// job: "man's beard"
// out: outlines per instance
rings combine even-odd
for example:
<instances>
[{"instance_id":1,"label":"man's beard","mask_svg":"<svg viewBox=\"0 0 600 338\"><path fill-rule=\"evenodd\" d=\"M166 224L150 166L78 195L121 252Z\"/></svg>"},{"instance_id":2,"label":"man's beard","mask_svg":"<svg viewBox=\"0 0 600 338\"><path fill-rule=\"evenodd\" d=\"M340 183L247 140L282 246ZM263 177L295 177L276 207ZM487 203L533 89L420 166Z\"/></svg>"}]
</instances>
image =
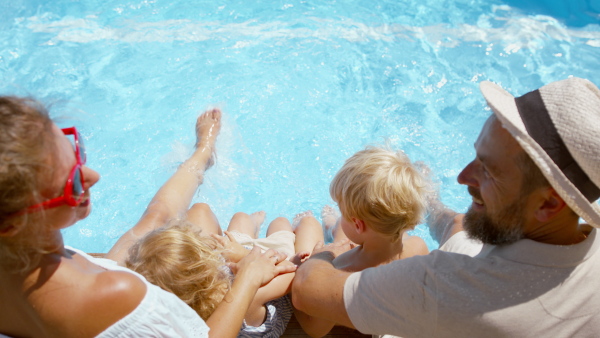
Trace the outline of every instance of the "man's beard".
<instances>
[{"instance_id":1,"label":"man's beard","mask_svg":"<svg viewBox=\"0 0 600 338\"><path fill-rule=\"evenodd\" d=\"M526 200L524 196L520 196L517 200L493 215L478 213L473 211L471 206L465 215L463 225L469 237L479 240L485 244L502 245L506 245L511 244L523 238L524 238L524 212ZM469 189L472 195L481 199L480 196Z\"/></svg>"}]
</instances>

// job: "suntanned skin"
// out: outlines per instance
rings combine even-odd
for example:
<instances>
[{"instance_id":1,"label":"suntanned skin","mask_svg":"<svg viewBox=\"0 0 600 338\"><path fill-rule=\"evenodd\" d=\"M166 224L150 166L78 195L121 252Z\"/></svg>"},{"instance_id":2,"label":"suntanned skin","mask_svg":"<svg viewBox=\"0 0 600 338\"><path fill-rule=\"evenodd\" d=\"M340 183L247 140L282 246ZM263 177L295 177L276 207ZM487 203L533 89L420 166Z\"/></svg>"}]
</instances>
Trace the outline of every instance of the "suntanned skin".
<instances>
[{"instance_id":1,"label":"suntanned skin","mask_svg":"<svg viewBox=\"0 0 600 338\"><path fill-rule=\"evenodd\" d=\"M417 237L409 236L403 232L400 238L394 241L390 237L375 231L360 219L346 219L342 216L337 219L333 235L335 242L353 241L354 247L348 251L340 254L330 263L337 269L349 272L361 271L367 268L389 263L396 260L413 256L426 254L429 252L423 240ZM312 337L321 337L329 333L336 323L316 316L312 316L297 310L296 316L304 331ZM314 217L308 216L302 221L308 223L319 223ZM332 225L325 224L326 228Z\"/></svg>"},{"instance_id":2,"label":"suntanned skin","mask_svg":"<svg viewBox=\"0 0 600 338\"><path fill-rule=\"evenodd\" d=\"M138 223L121 237L105 257L114 260L123 266L128 254L128 249L147 233L167 224L169 220L185 215L188 221L201 229L204 235L223 235L217 219L208 205L200 203L188 208L195 193L202 182L205 170L212 166L216 140L221 126L221 110L213 109L207 111L198 118L196 126L197 140L195 151L161 187L151 201ZM243 254L232 261L234 266L241 264L231 288L206 323L210 328L210 337L235 337L241 327L242 320L246 317L247 322L261 325L265 315L264 302L278 297L277 295L287 291L294 275L286 273L295 271L296 266L285 260L285 255L276 254L272 251L251 254L247 249ZM257 224L251 220L247 214L237 213L232 220L232 226L242 228L247 227L250 235L256 237L261 221ZM275 267L272 260L261 261L259 258L265 255L277 258ZM268 281L277 276L274 281L259 283L266 272L269 277ZM263 263L243 263L249 260L255 260ZM261 299L268 299L257 305L256 301ZM246 314L256 314L249 318ZM265 214L259 212L263 219ZM253 271L245 270L257 268Z\"/></svg>"},{"instance_id":3,"label":"suntanned skin","mask_svg":"<svg viewBox=\"0 0 600 338\"><path fill-rule=\"evenodd\" d=\"M38 265L30 271L16 273L0 267L0 285L2 302L0 302L0 332L12 336L47 337L93 337L135 309L145 295L146 289L144 283L132 274L115 271L107 271L84 258L64 248L62 236L60 230L70 226L80 219L87 217L91 209L91 204L85 203L78 207L62 206L46 210L44 219L38 212L26 216L44 222L39 228L45 240L43 244L50 252L44 255ZM56 148L51 166L54 170L49 171L48 186L41 188L46 198L53 198L62 194L63 187L76 160L72 145L57 126L53 124L51 141L56 143ZM89 190L99 179L99 174L84 165L83 170L85 181L86 198L89 199ZM19 223L17 218L8 231L3 231L0 236L17 238L21 236L31 236L23 229L18 227Z\"/></svg>"},{"instance_id":4,"label":"suntanned skin","mask_svg":"<svg viewBox=\"0 0 600 338\"><path fill-rule=\"evenodd\" d=\"M522 183L523 175L517 164L516 159L523 151L517 142L501 125L495 116L490 116L475 144L477 156L459 175L458 182L472 188L478 196L473 199L472 208L477 212L492 214L513 202L518 197ZM310 315L323 318L349 327L353 327L345 308L343 296L344 285L350 273L337 270L332 263L334 259L340 252L340 248L332 244L318 249L309 260L300 266L296 273L292 288L293 303L296 308ZM523 233L526 238L543 243L559 245L579 244L586 236L590 226L578 224L578 218L552 187L537 188L528 195L525 201L524 224ZM430 230L439 243L443 244L454 234L463 230L463 216L442 206L441 213L430 218Z\"/></svg>"},{"instance_id":5,"label":"suntanned skin","mask_svg":"<svg viewBox=\"0 0 600 338\"><path fill-rule=\"evenodd\" d=\"M42 244L48 252L32 270L17 273L0 264L0 332L8 336L23 337L94 337L134 310L146 295L146 284L132 273L120 271L107 271L75 253L64 248L61 230L88 216L91 209L91 203L85 203L77 207L62 206L46 210L43 219L40 213L32 213L21 217L29 217L31 222L37 221L44 224L34 228L43 238ZM295 266L277 265L285 257L271 250L264 253L254 252L231 267L238 275L224 302L216 309L215 314L208 322L211 337L236 337L239 327L231 326L231 321L239 321L240 325L247 308L259 287L278 275L295 270ZM220 125L220 111L214 110L198 118L197 133L211 138L199 138L196 151L190 160L183 164L168 184L167 191L159 191L158 200L167 201L166 206L154 200L143 218L142 225L133 232L134 236L154 227L154 222L167 221L183 205L188 206L194 191L187 190L177 194L169 190L184 181L192 179L200 184L202 178L194 168L206 168L212 153L212 146ZM57 146L49 150L47 178L42 181L47 185L40 188L43 197L50 199L61 195L66 181L76 161L72 145L59 128L53 124L50 139ZM16 217L0 228L0 237L17 240L33 238L21 225L20 219ZM85 199L91 198L89 190L99 179L98 173L83 165ZM130 237L120 241L109 257L123 262L123 256L131 245Z\"/></svg>"}]
</instances>

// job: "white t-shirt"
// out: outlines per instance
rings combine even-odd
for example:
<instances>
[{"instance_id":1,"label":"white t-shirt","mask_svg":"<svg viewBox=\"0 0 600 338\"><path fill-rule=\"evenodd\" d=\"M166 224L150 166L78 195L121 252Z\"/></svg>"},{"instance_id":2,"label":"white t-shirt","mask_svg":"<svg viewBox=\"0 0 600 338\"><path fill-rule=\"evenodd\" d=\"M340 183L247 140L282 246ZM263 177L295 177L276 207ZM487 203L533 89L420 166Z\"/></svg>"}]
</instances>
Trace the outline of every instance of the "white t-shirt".
<instances>
[{"instance_id":1,"label":"white t-shirt","mask_svg":"<svg viewBox=\"0 0 600 338\"><path fill-rule=\"evenodd\" d=\"M126 271L135 274L146 284L147 292L143 299L136 309L101 333L97 337L104 338L117 337L208 337L209 328L200 316L190 307L173 294L166 291L157 286L150 283L141 275L124 267L120 267L113 260L92 257L76 249L65 247L76 252L96 264L108 270Z\"/></svg>"},{"instance_id":2,"label":"white t-shirt","mask_svg":"<svg viewBox=\"0 0 600 338\"><path fill-rule=\"evenodd\" d=\"M596 292L600 277L600 239L595 228L585 241L575 245L563 246L545 244L525 239L508 246L485 246L476 257L437 250L425 256L416 256L352 274L345 283L344 292L345 307L352 322L359 331L372 334L389 334L406 337L548 337L598 336L600 329L600 294Z\"/></svg>"}]
</instances>

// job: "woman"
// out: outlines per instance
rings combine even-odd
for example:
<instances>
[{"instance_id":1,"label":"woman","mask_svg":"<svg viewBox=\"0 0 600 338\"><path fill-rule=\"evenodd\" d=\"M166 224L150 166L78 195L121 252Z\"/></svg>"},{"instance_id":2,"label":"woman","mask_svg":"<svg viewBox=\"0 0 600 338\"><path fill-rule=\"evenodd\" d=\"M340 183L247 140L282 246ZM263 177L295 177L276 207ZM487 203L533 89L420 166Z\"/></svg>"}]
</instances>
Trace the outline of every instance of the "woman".
<instances>
[{"instance_id":1,"label":"woman","mask_svg":"<svg viewBox=\"0 0 600 338\"><path fill-rule=\"evenodd\" d=\"M72 225L90 213L90 189L99 179L98 173L85 166L86 158L82 140L75 128L60 129L52 122L44 108L34 100L11 97L0 97L0 300L0 336L55 337L170 336L208 336L208 326L211 336L234 337L238 328L231 328L230 321L240 312L239 307L247 307L251 300L237 295L254 291L280 273L291 271L294 267L274 265L284 259L270 250L262 254L256 250L233 269L237 271L236 281L228 293L232 301L221 304L207 323L175 296L149 283L142 277L126 269L95 260L79 251L65 247L60 230Z\"/></svg>"}]
</instances>

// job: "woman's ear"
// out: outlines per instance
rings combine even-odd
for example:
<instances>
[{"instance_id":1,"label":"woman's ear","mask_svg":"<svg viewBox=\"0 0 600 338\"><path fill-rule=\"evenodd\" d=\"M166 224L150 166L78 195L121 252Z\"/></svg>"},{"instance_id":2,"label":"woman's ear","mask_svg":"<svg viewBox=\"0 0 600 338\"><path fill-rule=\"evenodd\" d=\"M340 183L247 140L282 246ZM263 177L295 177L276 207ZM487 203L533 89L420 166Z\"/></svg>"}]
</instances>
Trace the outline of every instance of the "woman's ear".
<instances>
[{"instance_id":1,"label":"woman's ear","mask_svg":"<svg viewBox=\"0 0 600 338\"><path fill-rule=\"evenodd\" d=\"M10 223L8 223L0 226L0 237L11 237L18 233L20 228Z\"/></svg>"},{"instance_id":2,"label":"woman's ear","mask_svg":"<svg viewBox=\"0 0 600 338\"><path fill-rule=\"evenodd\" d=\"M562 198L558 194L554 189L549 187L542 194L542 202L535 212L536 219L540 222L547 222L553 218L561 211L565 208L566 204Z\"/></svg>"}]
</instances>

